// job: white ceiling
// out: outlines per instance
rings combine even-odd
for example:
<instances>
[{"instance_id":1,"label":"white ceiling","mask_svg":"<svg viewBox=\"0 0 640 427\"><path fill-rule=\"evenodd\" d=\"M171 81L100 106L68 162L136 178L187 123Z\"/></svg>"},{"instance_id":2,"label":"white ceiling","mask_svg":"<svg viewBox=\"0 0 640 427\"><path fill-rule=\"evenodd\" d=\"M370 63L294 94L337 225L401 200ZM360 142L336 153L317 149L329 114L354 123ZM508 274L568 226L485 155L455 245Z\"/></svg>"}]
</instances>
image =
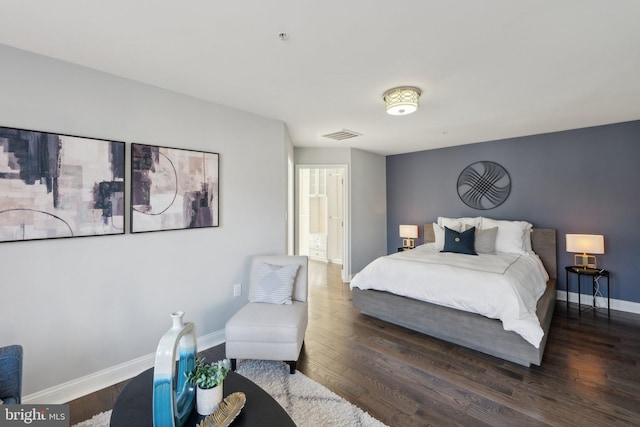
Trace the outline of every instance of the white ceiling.
<instances>
[{"instance_id":1,"label":"white ceiling","mask_svg":"<svg viewBox=\"0 0 640 427\"><path fill-rule=\"evenodd\" d=\"M121 76L285 122L294 146L353 147L386 155L640 119L640 0L392 0L256 0L234 1L196 0L0 0L0 43ZM397 117L384 113L383 91L402 84L422 88L421 108L411 116ZM364 135L340 143L320 136L346 128ZM288 33L289 39L281 42L278 33Z\"/></svg>"}]
</instances>

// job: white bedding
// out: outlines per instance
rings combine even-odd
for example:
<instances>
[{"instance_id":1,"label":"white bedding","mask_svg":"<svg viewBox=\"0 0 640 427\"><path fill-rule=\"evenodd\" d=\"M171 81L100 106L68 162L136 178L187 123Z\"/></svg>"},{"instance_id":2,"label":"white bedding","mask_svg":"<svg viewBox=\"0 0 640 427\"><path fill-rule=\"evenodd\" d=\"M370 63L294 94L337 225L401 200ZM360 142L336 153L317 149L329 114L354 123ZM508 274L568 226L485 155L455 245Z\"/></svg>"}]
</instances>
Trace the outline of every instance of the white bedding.
<instances>
[{"instance_id":1,"label":"white bedding","mask_svg":"<svg viewBox=\"0 0 640 427\"><path fill-rule=\"evenodd\" d=\"M505 330L514 331L537 348L544 334L536 314L536 305L538 300L544 293L548 276L538 256L532 253L522 254L480 254L476 256L451 253L439 253L433 242L408 250L376 259L355 276L351 282L351 288L372 289L388 292L453 308L480 314L487 317L501 320Z\"/></svg>"}]
</instances>

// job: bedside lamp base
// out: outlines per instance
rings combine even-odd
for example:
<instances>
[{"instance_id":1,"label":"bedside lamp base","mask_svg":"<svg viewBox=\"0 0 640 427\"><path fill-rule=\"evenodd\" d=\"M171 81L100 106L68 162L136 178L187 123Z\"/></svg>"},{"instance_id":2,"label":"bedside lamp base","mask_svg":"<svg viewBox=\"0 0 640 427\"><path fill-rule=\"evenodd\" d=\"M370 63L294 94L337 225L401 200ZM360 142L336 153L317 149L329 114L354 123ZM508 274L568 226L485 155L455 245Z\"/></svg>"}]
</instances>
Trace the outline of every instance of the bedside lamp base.
<instances>
[{"instance_id":1,"label":"bedside lamp base","mask_svg":"<svg viewBox=\"0 0 640 427\"><path fill-rule=\"evenodd\" d=\"M414 239L410 238L406 238L404 239L403 240L403 247L406 248L411 248L411 249L415 247Z\"/></svg>"},{"instance_id":2,"label":"bedside lamp base","mask_svg":"<svg viewBox=\"0 0 640 427\"><path fill-rule=\"evenodd\" d=\"M582 267L585 269L590 268L595 269L596 267L596 257L593 255L588 255L585 253L583 254L575 254L574 257L574 262L575 266Z\"/></svg>"}]
</instances>

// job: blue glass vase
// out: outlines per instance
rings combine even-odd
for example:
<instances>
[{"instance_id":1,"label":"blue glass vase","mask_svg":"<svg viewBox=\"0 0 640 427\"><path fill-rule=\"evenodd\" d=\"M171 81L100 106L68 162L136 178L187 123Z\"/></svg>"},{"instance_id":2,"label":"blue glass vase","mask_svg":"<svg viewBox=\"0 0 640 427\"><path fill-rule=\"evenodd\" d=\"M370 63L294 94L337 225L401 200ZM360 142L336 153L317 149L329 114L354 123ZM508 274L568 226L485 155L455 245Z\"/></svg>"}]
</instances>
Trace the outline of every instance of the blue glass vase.
<instances>
[{"instance_id":1,"label":"blue glass vase","mask_svg":"<svg viewBox=\"0 0 640 427\"><path fill-rule=\"evenodd\" d=\"M192 411L195 403L195 387L188 382L185 374L193 370L197 351L195 327L191 322L183 323L184 312L179 311L171 314L173 322L172 327L161 338L157 348L154 369L153 394L153 427L182 427ZM176 357L179 353L179 360L176 365Z\"/></svg>"}]
</instances>

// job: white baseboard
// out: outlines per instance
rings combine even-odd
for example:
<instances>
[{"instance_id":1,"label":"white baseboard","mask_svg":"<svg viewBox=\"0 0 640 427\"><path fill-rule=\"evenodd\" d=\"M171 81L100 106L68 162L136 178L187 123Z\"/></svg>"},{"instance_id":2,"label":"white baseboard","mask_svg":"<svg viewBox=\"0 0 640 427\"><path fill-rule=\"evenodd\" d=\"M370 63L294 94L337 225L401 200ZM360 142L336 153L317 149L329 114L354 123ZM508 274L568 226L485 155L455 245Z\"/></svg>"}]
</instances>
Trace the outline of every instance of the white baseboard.
<instances>
[{"instance_id":1,"label":"white baseboard","mask_svg":"<svg viewBox=\"0 0 640 427\"><path fill-rule=\"evenodd\" d=\"M203 336L197 338L198 351L203 351L223 343L225 340L225 330L219 330Z\"/></svg>"},{"instance_id":2,"label":"white baseboard","mask_svg":"<svg viewBox=\"0 0 640 427\"><path fill-rule=\"evenodd\" d=\"M612 310L616 310L638 314L640 314L640 303L615 299L610 299L610 307ZM596 301L597 307L607 307L607 297L596 297ZM582 294L580 298L583 305L585 304L590 305L592 304L592 297L587 294ZM557 290L557 299L563 301L567 301L567 295L565 290ZM578 303L578 292L569 292L569 302Z\"/></svg>"},{"instance_id":3,"label":"white baseboard","mask_svg":"<svg viewBox=\"0 0 640 427\"><path fill-rule=\"evenodd\" d=\"M151 353L106 369L81 377L59 385L27 395L22 397L22 403L29 404L62 404L118 383L135 376L153 366L155 361L155 353ZM205 350L225 342L224 329L197 338L197 347L199 351Z\"/></svg>"}]
</instances>

